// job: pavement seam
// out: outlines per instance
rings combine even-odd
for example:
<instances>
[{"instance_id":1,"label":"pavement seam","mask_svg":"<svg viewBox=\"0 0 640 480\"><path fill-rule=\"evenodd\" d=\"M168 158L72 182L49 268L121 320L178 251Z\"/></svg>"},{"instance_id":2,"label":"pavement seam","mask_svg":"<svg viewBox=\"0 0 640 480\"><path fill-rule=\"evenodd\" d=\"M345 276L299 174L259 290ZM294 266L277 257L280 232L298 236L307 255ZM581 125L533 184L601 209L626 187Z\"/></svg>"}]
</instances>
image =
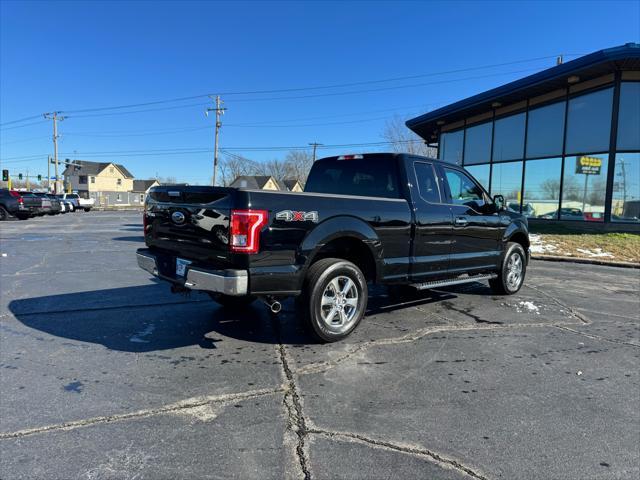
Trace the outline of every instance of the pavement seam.
<instances>
[{"instance_id":1,"label":"pavement seam","mask_svg":"<svg viewBox=\"0 0 640 480\"><path fill-rule=\"evenodd\" d=\"M568 310L570 314L584 324L592 324L591 320L585 315L573 307L569 306L552 295L546 292L539 287L531 284L524 285L545 296L553 301L560 306Z\"/></svg>"},{"instance_id":2,"label":"pavement seam","mask_svg":"<svg viewBox=\"0 0 640 480\"><path fill-rule=\"evenodd\" d=\"M332 431L316 428L309 428L308 434L322 435L332 439L341 438L362 443L379 448L427 458L432 463L444 468L455 470L477 480L488 480L488 478L456 460L448 458L441 454L422 447L412 447L404 445L400 445L387 441L370 438L362 435L349 432L344 432Z\"/></svg>"},{"instance_id":3,"label":"pavement seam","mask_svg":"<svg viewBox=\"0 0 640 480\"><path fill-rule=\"evenodd\" d=\"M558 325L552 325L556 328L561 330L566 331L589 338L608 342L612 343L640 348L640 344L613 339L594 334L590 334L588 333L575 330L566 326Z\"/></svg>"},{"instance_id":4,"label":"pavement seam","mask_svg":"<svg viewBox=\"0 0 640 480\"><path fill-rule=\"evenodd\" d=\"M535 328L553 327L558 324L542 323L528 323L524 324L500 325L470 325L466 326L460 325L439 326L427 327L419 330L413 333L398 337L368 341L361 344L352 350L341 356L333 360L329 360L304 366L295 370L296 375L302 375L325 372L350 358L355 355L369 348L384 345L393 345L413 342L435 333L486 330L490 330L494 331L528 327ZM446 317L430 312L430 314L449 321Z\"/></svg>"},{"instance_id":5,"label":"pavement seam","mask_svg":"<svg viewBox=\"0 0 640 480\"><path fill-rule=\"evenodd\" d=\"M257 397L279 393L284 391L283 386L278 388L251 390L252 391L217 395L212 395L195 397L156 408L146 409L125 413L102 416L50 425L25 429L13 432L0 433L0 440L26 437L26 436L55 431L67 431L90 426L146 417L171 413L215 403L220 403L224 404L236 401L249 399Z\"/></svg>"},{"instance_id":6,"label":"pavement seam","mask_svg":"<svg viewBox=\"0 0 640 480\"><path fill-rule=\"evenodd\" d=\"M272 323L276 332L278 341L277 348L281 365L287 384L283 402L287 415L287 427L295 433L297 440L295 451L296 457L305 480L311 480L310 463L305 447L305 442L308 432L297 384L296 384L293 371L290 367L287 353L285 345L281 342L281 327L277 318L272 315Z\"/></svg>"}]
</instances>

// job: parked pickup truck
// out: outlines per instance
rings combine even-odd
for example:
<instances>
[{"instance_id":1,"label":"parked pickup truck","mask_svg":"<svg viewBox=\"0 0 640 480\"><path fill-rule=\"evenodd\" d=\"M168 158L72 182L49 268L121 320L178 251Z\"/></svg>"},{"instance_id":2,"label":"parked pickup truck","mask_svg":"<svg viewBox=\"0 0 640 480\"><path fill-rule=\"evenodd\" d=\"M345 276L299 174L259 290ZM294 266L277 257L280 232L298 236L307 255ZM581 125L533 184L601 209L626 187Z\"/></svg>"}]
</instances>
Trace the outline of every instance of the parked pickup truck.
<instances>
[{"instance_id":1,"label":"parked pickup truck","mask_svg":"<svg viewBox=\"0 0 640 480\"><path fill-rule=\"evenodd\" d=\"M203 290L224 306L248 303L259 297L277 313L283 297L297 296L299 310L312 332L325 342L345 338L358 324L364 315L368 297L367 282L405 286L420 290L471 282L488 280L495 293L515 294L522 287L529 258L528 224L525 217L504 207L504 197L496 195L492 200L479 183L461 167L428 158L404 154L364 154L325 158L314 162L303 193L197 186L160 186L151 188L145 204L144 237L147 248L137 250L138 265L150 273L173 284L172 291Z\"/></svg>"},{"instance_id":2,"label":"parked pickup truck","mask_svg":"<svg viewBox=\"0 0 640 480\"><path fill-rule=\"evenodd\" d=\"M94 207L95 201L94 199L86 199L81 197L75 193L66 193L58 195L61 198L70 201L73 205L75 210L83 210L86 212L88 212Z\"/></svg>"}]
</instances>

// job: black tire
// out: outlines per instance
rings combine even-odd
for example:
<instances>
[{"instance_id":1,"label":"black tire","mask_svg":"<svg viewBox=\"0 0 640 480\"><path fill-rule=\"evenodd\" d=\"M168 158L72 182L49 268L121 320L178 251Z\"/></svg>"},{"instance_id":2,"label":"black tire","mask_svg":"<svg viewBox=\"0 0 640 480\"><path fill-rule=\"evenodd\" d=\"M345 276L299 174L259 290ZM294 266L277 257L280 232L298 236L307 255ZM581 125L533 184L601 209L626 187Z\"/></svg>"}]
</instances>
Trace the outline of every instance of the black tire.
<instances>
[{"instance_id":1,"label":"black tire","mask_svg":"<svg viewBox=\"0 0 640 480\"><path fill-rule=\"evenodd\" d=\"M4 221L9 219L10 218L10 214L9 213L4 207L5 206L0 206L0 221Z\"/></svg>"},{"instance_id":2,"label":"black tire","mask_svg":"<svg viewBox=\"0 0 640 480\"><path fill-rule=\"evenodd\" d=\"M354 264L346 260L334 258L326 258L318 261L310 267L305 278L305 282L302 294L298 302L304 317L308 330L321 340L327 342L334 342L346 338L358 325L364 316L368 299L368 291L365 277L359 268ZM336 310L332 317L328 318L335 307ZM335 292L337 283L339 292ZM327 297L326 293L334 293ZM347 279L353 283L348 284ZM333 298L337 300L326 301ZM323 306L323 298L326 303Z\"/></svg>"},{"instance_id":3,"label":"black tire","mask_svg":"<svg viewBox=\"0 0 640 480\"><path fill-rule=\"evenodd\" d=\"M526 254L523 248L519 243L509 242L507 245L501 268L497 278L488 281L494 293L502 295L512 295L518 292L522 286L525 278L527 265Z\"/></svg>"},{"instance_id":4,"label":"black tire","mask_svg":"<svg viewBox=\"0 0 640 480\"><path fill-rule=\"evenodd\" d=\"M90 210L90 208L84 208L84 212L89 212Z\"/></svg>"},{"instance_id":5,"label":"black tire","mask_svg":"<svg viewBox=\"0 0 640 480\"><path fill-rule=\"evenodd\" d=\"M23 215L20 214L16 215L19 220L26 220L31 217L28 215Z\"/></svg>"},{"instance_id":6,"label":"black tire","mask_svg":"<svg viewBox=\"0 0 640 480\"><path fill-rule=\"evenodd\" d=\"M235 310L246 308L257 299L255 296L248 295L240 296L234 296L217 293L209 292L209 296L217 303L225 308Z\"/></svg>"}]
</instances>

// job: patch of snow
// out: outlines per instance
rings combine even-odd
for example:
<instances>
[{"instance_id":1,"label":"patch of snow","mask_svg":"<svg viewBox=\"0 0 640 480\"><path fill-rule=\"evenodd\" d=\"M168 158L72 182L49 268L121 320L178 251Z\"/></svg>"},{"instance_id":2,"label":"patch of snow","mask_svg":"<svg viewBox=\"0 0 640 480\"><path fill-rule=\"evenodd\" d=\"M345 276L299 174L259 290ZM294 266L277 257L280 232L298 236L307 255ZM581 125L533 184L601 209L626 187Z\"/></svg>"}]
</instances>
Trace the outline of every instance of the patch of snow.
<instances>
[{"instance_id":1,"label":"patch of snow","mask_svg":"<svg viewBox=\"0 0 640 480\"><path fill-rule=\"evenodd\" d=\"M516 308L519 313L526 310L530 313L540 314L539 309L540 308L533 303L534 302L528 301L520 301L517 307Z\"/></svg>"},{"instance_id":2,"label":"patch of snow","mask_svg":"<svg viewBox=\"0 0 640 480\"><path fill-rule=\"evenodd\" d=\"M588 256L589 257L605 257L614 258L614 255L608 252L604 252L601 248L594 248L593 250L577 248L576 250L581 253Z\"/></svg>"},{"instance_id":3,"label":"patch of snow","mask_svg":"<svg viewBox=\"0 0 640 480\"><path fill-rule=\"evenodd\" d=\"M146 326L143 330L130 337L129 341L135 343L149 343L149 340L142 338L151 335L155 329L154 325L151 324Z\"/></svg>"},{"instance_id":4,"label":"patch of snow","mask_svg":"<svg viewBox=\"0 0 640 480\"><path fill-rule=\"evenodd\" d=\"M553 244L544 242L541 236L536 234L532 234L529 236L530 242L530 249L531 253L547 253L556 252L557 246Z\"/></svg>"}]
</instances>

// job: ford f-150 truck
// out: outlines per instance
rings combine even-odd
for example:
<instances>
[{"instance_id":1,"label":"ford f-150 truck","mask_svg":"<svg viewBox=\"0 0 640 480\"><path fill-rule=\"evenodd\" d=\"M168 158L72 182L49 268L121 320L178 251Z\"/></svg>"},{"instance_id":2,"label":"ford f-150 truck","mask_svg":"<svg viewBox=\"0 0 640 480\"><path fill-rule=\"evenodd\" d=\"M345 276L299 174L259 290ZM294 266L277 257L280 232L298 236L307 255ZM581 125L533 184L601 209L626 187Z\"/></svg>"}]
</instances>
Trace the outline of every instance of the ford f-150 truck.
<instances>
[{"instance_id":1,"label":"ford f-150 truck","mask_svg":"<svg viewBox=\"0 0 640 480\"><path fill-rule=\"evenodd\" d=\"M137 251L138 265L155 276L172 283L172 291L203 290L224 306L240 305L261 298L277 313L282 297L298 296L297 305L311 331L324 341L335 341L346 337L362 319L367 305L368 283L410 286L419 290L487 280L496 294L514 294L522 287L529 258L528 222L525 217L504 207L504 198L498 195L492 199L478 182L461 167L436 160L407 154L365 154L330 157L316 161L311 170L303 193L200 186L160 186L152 188L146 200L143 227L146 247Z\"/></svg>"}]
</instances>

